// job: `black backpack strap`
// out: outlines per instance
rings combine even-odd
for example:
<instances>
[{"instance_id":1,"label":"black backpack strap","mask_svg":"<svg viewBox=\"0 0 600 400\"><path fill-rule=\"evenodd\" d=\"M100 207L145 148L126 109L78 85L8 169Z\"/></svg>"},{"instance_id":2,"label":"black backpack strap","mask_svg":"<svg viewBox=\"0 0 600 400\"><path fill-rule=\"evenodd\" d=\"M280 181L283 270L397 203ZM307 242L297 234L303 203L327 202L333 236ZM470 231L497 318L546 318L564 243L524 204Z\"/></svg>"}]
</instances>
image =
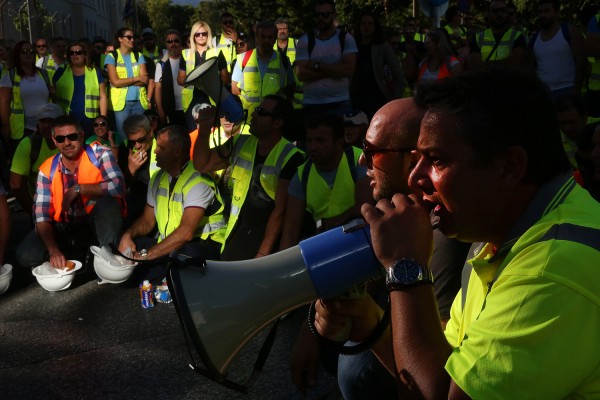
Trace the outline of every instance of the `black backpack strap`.
<instances>
[{"instance_id":1,"label":"black backpack strap","mask_svg":"<svg viewBox=\"0 0 600 400\"><path fill-rule=\"evenodd\" d=\"M345 154L350 170L353 181L354 182L356 182L357 178L356 167L356 160L355 162L353 147L351 146L345 146L344 150Z\"/></svg>"},{"instance_id":2,"label":"black backpack strap","mask_svg":"<svg viewBox=\"0 0 600 400\"><path fill-rule=\"evenodd\" d=\"M304 168L301 177L299 177L303 186L303 190L305 194L305 200L307 197L307 188L310 171L312 167L312 162L310 159L304 164Z\"/></svg>"},{"instance_id":3,"label":"black backpack strap","mask_svg":"<svg viewBox=\"0 0 600 400\"><path fill-rule=\"evenodd\" d=\"M42 135L39 133L35 133L28 136L31 143L30 158L30 169L32 168L35 162L38 158L41 150L42 140L44 139Z\"/></svg>"}]
</instances>

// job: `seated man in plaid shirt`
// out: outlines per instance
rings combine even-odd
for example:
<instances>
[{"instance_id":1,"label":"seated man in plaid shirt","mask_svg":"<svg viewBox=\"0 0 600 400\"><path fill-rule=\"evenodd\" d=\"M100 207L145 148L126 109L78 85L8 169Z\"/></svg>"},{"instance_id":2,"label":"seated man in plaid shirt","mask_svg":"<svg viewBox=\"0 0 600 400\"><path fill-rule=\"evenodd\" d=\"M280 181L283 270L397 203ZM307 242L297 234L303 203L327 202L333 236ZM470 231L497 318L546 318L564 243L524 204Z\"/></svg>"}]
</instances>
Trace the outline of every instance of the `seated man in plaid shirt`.
<instances>
[{"instance_id":1,"label":"seated man in plaid shirt","mask_svg":"<svg viewBox=\"0 0 600 400\"><path fill-rule=\"evenodd\" d=\"M23 267L34 267L48 260L54 268L63 268L66 264L66 256L83 257L88 246L93 244L106 245L110 243L116 243L122 226L122 215L125 210L124 203L125 187L123 174L110 150L96 142L89 145L83 145L84 133L78 121L69 116L61 116L52 122L52 137L59 153L45 161L40 167L34 201L33 215L35 226L34 230L27 235L17 249L17 260Z\"/></svg>"}]
</instances>

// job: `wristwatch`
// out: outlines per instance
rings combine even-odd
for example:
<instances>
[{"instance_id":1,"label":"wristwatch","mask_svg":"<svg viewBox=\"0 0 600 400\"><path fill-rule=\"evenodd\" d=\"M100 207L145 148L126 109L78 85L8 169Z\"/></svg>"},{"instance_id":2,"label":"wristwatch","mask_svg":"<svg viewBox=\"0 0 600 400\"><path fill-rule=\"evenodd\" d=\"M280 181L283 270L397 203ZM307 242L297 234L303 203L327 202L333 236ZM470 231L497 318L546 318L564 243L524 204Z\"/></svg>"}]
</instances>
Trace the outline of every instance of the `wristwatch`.
<instances>
[{"instance_id":1,"label":"wristwatch","mask_svg":"<svg viewBox=\"0 0 600 400\"><path fill-rule=\"evenodd\" d=\"M387 268L386 277L386 286L388 291L400 290L424 283L428 283L433 284L433 275L430 269L423 266L413 259L402 258L402 259L396 261Z\"/></svg>"},{"instance_id":2,"label":"wristwatch","mask_svg":"<svg viewBox=\"0 0 600 400\"><path fill-rule=\"evenodd\" d=\"M80 194L81 190L81 186L78 184L77 183L74 187L74 192L78 194Z\"/></svg>"},{"instance_id":3,"label":"wristwatch","mask_svg":"<svg viewBox=\"0 0 600 400\"><path fill-rule=\"evenodd\" d=\"M148 250L146 249L141 249L139 252L140 257L142 257L145 261L148 257Z\"/></svg>"},{"instance_id":4,"label":"wristwatch","mask_svg":"<svg viewBox=\"0 0 600 400\"><path fill-rule=\"evenodd\" d=\"M319 62L315 62L314 65L314 69L315 71L319 71L320 67L320 63Z\"/></svg>"}]
</instances>

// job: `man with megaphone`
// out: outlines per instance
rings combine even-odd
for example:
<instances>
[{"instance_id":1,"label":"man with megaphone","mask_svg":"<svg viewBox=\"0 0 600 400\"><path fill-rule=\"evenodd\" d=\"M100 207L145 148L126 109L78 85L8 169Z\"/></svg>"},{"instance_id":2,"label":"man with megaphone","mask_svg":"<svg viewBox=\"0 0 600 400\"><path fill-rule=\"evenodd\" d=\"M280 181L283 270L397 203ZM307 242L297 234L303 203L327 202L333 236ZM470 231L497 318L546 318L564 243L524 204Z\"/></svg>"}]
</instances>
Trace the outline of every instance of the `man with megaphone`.
<instances>
[{"instance_id":1,"label":"man with megaphone","mask_svg":"<svg viewBox=\"0 0 600 400\"><path fill-rule=\"evenodd\" d=\"M370 226L373 251L386 270L386 282L391 304L391 326L370 349L387 368L398 397L426 399L551 398L596 398L600 384L598 332L600 328L600 273L600 204L574 182L564 150L551 99L543 85L535 77L518 71L500 69L456 76L419 89L416 100L427 108L417 146L419 158L408 179L414 195L395 194L392 199L381 199L376 206L364 205L361 212ZM440 325L429 266L432 244L430 212L439 217L439 229L446 235L467 242L481 242L468 264L472 268L453 304L450 319L444 331ZM361 342L373 331L383 312L373 303L337 300L317 302L315 325L320 334L331 338L347 327L348 316L352 323L348 330L351 340Z\"/></svg>"}]
</instances>

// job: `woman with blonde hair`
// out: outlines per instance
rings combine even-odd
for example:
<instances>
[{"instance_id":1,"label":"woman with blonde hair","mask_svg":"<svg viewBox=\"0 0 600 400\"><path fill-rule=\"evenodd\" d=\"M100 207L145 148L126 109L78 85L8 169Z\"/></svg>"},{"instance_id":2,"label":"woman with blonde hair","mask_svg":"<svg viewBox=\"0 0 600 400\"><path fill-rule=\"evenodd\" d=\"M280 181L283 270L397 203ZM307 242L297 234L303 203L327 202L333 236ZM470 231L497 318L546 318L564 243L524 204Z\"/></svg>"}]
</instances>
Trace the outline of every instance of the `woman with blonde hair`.
<instances>
[{"instance_id":1,"label":"woman with blonde hair","mask_svg":"<svg viewBox=\"0 0 600 400\"><path fill-rule=\"evenodd\" d=\"M189 37L190 49L183 49L177 80L180 86L184 86L187 75L207 60L214 57L218 57L218 52L212 45L212 31L208 23L201 21L197 21L192 26ZM193 118L191 112L195 104L206 103L210 102L208 95L197 88L189 86L183 88L182 95L182 101L183 109L185 113L187 130L196 130L196 122Z\"/></svg>"},{"instance_id":2,"label":"woman with blonde hair","mask_svg":"<svg viewBox=\"0 0 600 400\"><path fill-rule=\"evenodd\" d=\"M67 61L66 65L57 70L53 77L53 82L56 89L56 102L62 107L65 114L75 116L80 122L87 138L94 133L93 124L94 119L100 115L107 115L107 93L105 80L99 69L94 66L90 46L86 43L80 41L69 45L66 52L67 56Z\"/></svg>"}]
</instances>

